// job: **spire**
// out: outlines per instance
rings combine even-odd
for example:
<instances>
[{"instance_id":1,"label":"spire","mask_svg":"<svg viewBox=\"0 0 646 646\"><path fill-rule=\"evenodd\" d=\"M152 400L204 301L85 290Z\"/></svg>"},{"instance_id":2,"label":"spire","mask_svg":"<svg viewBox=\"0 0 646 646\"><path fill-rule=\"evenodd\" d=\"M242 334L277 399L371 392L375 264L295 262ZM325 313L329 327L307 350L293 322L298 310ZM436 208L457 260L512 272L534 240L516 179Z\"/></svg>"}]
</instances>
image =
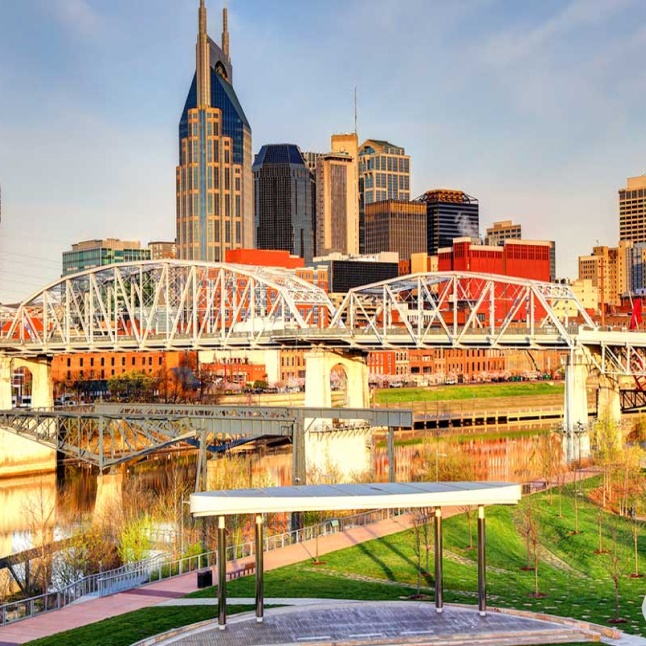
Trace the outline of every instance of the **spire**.
<instances>
[{"instance_id":1,"label":"spire","mask_svg":"<svg viewBox=\"0 0 646 646\"><path fill-rule=\"evenodd\" d=\"M223 8L223 23L221 45L222 43L222 50L228 61L230 62L229 45L228 20L228 12L225 1Z\"/></svg>"},{"instance_id":2,"label":"spire","mask_svg":"<svg viewBox=\"0 0 646 646\"><path fill-rule=\"evenodd\" d=\"M198 34L196 46L196 65L197 87L197 106L210 106L210 63L209 48L207 30L207 16L205 4L205 0L200 0L200 5L198 13Z\"/></svg>"}]
</instances>

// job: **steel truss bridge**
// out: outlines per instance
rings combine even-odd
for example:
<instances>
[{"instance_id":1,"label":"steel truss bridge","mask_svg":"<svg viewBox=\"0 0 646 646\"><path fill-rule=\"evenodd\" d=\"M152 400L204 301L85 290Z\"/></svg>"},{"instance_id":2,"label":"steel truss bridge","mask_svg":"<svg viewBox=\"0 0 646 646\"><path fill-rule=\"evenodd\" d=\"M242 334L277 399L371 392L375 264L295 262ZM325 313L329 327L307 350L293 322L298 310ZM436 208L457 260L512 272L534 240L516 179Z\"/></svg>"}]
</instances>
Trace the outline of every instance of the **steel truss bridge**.
<instances>
[{"instance_id":1,"label":"steel truss bridge","mask_svg":"<svg viewBox=\"0 0 646 646\"><path fill-rule=\"evenodd\" d=\"M0 411L0 427L53 449L66 456L98 467L101 473L124 462L145 456L160 449L182 443L199 449L198 480L203 476L207 451L223 451L238 445L264 438L284 438L292 443L294 452L293 468L295 481L305 482L305 459L304 434L311 419L324 419L349 421L364 420L373 426L388 428L388 450L392 465L394 447L393 432L395 428L413 428L413 415L411 411L392 409L358 409L336 408L332 409L244 406L204 406L156 404L98 404L90 409L76 412L25 410ZM319 428L317 432L352 432L356 427L351 424L344 426L337 425Z\"/></svg>"},{"instance_id":2,"label":"steel truss bridge","mask_svg":"<svg viewBox=\"0 0 646 646\"><path fill-rule=\"evenodd\" d=\"M189 261L165 260L109 265L68 276L50 284L17 305L0 307L0 353L29 357L73 352L277 348L294 345L305 348L314 346L363 351L393 348L588 349L594 366L603 374L646 375L646 333L603 331L596 326L568 286L501 276L463 272L437 272L400 277L350 290L336 309L324 290L282 269Z\"/></svg>"},{"instance_id":3,"label":"steel truss bridge","mask_svg":"<svg viewBox=\"0 0 646 646\"><path fill-rule=\"evenodd\" d=\"M500 276L462 272L438 272L406 276L352 289L337 308L322 289L284 270L191 261L167 260L110 265L67 276L50 284L17 305L0 307L0 359L48 357L62 353L137 350L260 349L290 347L328 349L341 353L364 354L372 350L396 348L424 348L563 350L610 378L634 377L639 393L646 382L646 333L602 330L595 325L568 286ZM127 455L132 457L196 432L193 420L190 429L185 416L147 411L138 418L133 412L127 422L99 416L91 422L105 432L84 436L80 423L57 413L33 413L29 422L20 412L3 413L2 423L59 449L101 455L103 469ZM286 418L281 422L262 421L263 433L279 434L292 423ZM208 431L217 434L223 427L211 426ZM239 423L244 427L251 421L243 416ZM102 454L96 447L103 441Z\"/></svg>"}]
</instances>

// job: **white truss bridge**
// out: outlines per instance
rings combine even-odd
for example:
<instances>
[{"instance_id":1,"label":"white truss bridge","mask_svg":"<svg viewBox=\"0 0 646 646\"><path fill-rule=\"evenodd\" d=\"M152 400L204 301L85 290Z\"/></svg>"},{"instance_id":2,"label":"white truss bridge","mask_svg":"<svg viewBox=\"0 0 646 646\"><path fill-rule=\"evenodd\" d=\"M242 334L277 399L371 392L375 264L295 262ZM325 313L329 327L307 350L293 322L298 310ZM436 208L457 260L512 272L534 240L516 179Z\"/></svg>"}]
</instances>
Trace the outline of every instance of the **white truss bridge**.
<instances>
[{"instance_id":1,"label":"white truss bridge","mask_svg":"<svg viewBox=\"0 0 646 646\"><path fill-rule=\"evenodd\" d=\"M28 357L66 353L101 351L266 348L296 345L303 348L319 346L357 352L393 348L559 349L585 352L593 366L603 374L646 376L646 333L602 330L596 326L568 286L500 276L462 272L438 272L400 277L351 290L336 309L324 290L282 269L190 261L164 260L111 265L64 277L46 286L17 305L0 307L0 353Z\"/></svg>"}]
</instances>

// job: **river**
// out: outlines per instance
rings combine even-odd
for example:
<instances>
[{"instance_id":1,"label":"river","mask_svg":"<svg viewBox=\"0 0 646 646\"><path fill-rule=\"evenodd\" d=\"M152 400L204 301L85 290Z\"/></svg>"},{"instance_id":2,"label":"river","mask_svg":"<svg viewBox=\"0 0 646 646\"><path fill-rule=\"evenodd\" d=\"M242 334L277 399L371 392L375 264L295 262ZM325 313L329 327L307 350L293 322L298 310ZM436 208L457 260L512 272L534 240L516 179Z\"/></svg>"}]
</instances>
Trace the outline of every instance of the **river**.
<instances>
[{"instance_id":1,"label":"river","mask_svg":"<svg viewBox=\"0 0 646 646\"><path fill-rule=\"evenodd\" d=\"M468 430L440 431L405 431L396 436L395 463L397 481L446 479L508 481L527 481L541 477L541 437L546 437L538 427L531 428L509 425L502 427L472 428ZM35 536L47 532L54 540L69 535L71 528L92 515L97 485L96 472L82 465L67 465L54 474L0 480L0 557L28 549L35 544ZM177 489L185 499L194 488L196 468L195 456L184 453L168 453L154 455L125 469L125 487L137 497L146 498L151 507L165 495L175 497ZM264 448L219 457L212 486L236 488L292 484L292 450L288 447L269 450ZM388 479L388 464L385 435L375 434L373 452L373 473L360 476L363 480L384 481Z\"/></svg>"}]
</instances>

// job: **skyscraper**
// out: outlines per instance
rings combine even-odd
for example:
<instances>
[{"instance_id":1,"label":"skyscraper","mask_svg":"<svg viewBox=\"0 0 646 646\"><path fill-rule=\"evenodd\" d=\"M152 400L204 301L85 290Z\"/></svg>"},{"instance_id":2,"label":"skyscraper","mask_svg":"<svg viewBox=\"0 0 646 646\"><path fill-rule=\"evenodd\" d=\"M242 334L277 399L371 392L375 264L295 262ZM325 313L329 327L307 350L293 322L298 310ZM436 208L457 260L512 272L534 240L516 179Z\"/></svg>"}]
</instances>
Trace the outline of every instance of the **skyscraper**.
<instances>
[{"instance_id":1,"label":"skyscraper","mask_svg":"<svg viewBox=\"0 0 646 646\"><path fill-rule=\"evenodd\" d=\"M264 145L256 157L253 167L255 201L256 245L258 249L286 250L303 258L309 264L314 256L314 220L312 194L314 187L313 177L306 164L299 148L292 144Z\"/></svg>"},{"instance_id":2,"label":"skyscraper","mask_svg":"<svg viewBox=\"0 0 646 646\"><path fill-rule=\"evenodd\" d=\"M367 139L358 149L359 167L359 223L360 249L362 253L366 251L365 244L365 211L366 205L385 200L410 200L410 156L406 155L404 148L392 144L387 141Z\"/></svg>"},{"instance_id":3,"label":"skyscraper","mask_svg":"<svg viewBox=\"0 0 646 646\"><path fill-rule=\"evenodd\" d=\"M626 188L619 189L619 239L635 242L646 242L646 175L642 175L636 177L628 178Z\"/></svg>"},{"instance_id":4,"label":"skyscraper","mask_svg":"<svg viewBox=\"0 0 646 646\"><path fill-rule=\"evenodd\" d=\"M365 208L365 253L370 254L384 252L394 252L398 253L400 260L410 260L412 254L426 252L427 226L426 206L422 203L399 200L383 200L367 204Z\"/></svg>"},{"instance_id":5,"label":"skyscraper","mask_svg":"<svg viewBox=\"0 0 646 646\"><path fill-rule=\"evenodd\" d=\"M462 237L479 238L479 205L477 199L459 190L445 189L436 189L427 192L414 200L418 202L425 202L427 207L427 253L432 254L437 254L439 248L451 247L454 238Z\"/></svg>"},{"instance_id":6,"label":"skyscraper","mask_svg":"<svg viewBox=\"0 0 646 646\"><path fill-rule=\"evenodd\" d=\"M252 247L254 243L253 186L251 155L251 128L233 88L227 19L227 9L223 8L223 26L221 47L207 36L207 18L204 0L200 0L196 57L196 69L179 124L179 164L176 169L177 249L178 258L223 262L226 250L242 247Z\"/></svg>"},{"instance_id":7,"label":"skyscraper","mask_svg":"<svg viewBox=\"0 0 646 646\"><path fill-rule=\"evenodd\" d=\"M326 255L335 252L343 254L358 254L358 220L353 222L351 217L352 207L351 199L352 193L350 179L351 173L349 169L352 163L351 157L344 153L328 153L320 156L317 162L316 183L316 225L315 229L316 243L316 252L317 256Z\"/></svg>"}]
</instances>

